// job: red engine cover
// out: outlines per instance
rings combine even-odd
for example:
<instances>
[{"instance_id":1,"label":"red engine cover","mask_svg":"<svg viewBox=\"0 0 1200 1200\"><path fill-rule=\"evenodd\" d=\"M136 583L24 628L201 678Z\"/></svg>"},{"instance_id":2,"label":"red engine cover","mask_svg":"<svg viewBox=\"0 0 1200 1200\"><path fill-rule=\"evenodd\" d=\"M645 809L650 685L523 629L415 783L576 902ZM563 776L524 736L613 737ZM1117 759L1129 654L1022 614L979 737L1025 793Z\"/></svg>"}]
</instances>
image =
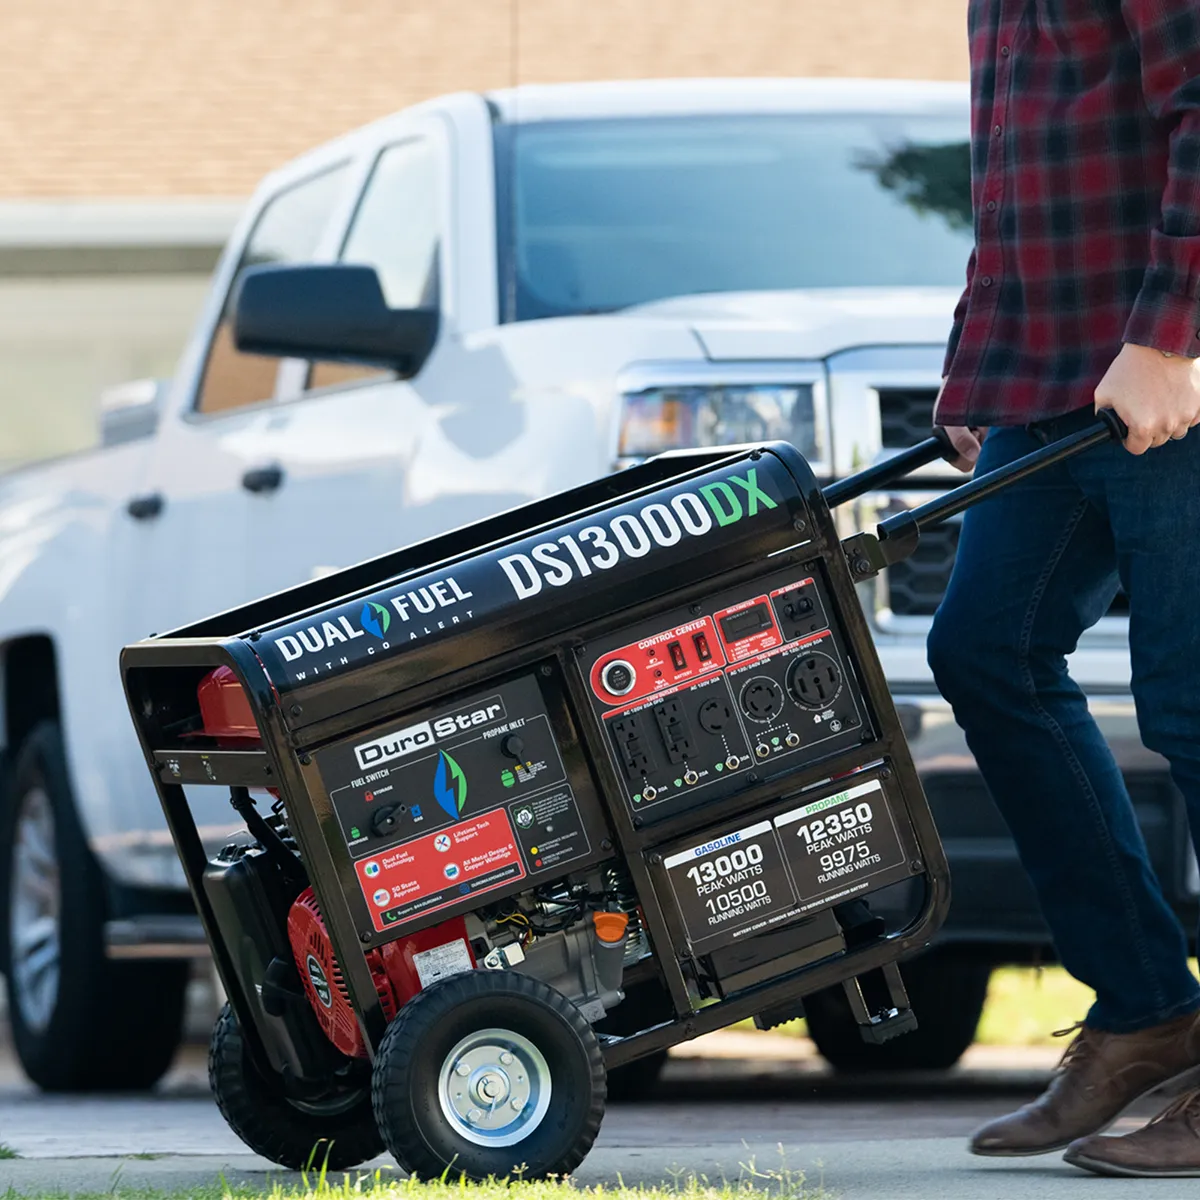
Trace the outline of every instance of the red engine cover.
<instances>
[{"instance_id":1,"label":"red engine cover","mask_svg":"<svg viewBox=\"0 0 1200 1200\"><path fill-rule=\"evenodd\" d=\"M336 1048L349 1057L366 1058L366 1047L341 972L312 889L308 887L293 903L288 920L288 934L295 961L311 1005L324 1031ZM366 956L388 1022L395 1016L398 1007L393 986L384 969L382 955L376 950L370 950Z\"/></svg>"},{"instance_id":2,"label":"red engine cover","mask_svg":"<svg viewBox=\"0 0 1200 1200\"><path fill-rule=\"evenodd\" d=\"M349 995L312 889L308 887L293 903L288 920L289 943L309 1001L326 1035L339 1051L351 1057L366 1058L367 1052ZM365 954L388 1023L402 1006L423 988L415 955L462 942L457 958L459 964L469 961L471 968L477 966L462 917L457 917L406 938L390 942Z\"/></svg>"}]
</instances>

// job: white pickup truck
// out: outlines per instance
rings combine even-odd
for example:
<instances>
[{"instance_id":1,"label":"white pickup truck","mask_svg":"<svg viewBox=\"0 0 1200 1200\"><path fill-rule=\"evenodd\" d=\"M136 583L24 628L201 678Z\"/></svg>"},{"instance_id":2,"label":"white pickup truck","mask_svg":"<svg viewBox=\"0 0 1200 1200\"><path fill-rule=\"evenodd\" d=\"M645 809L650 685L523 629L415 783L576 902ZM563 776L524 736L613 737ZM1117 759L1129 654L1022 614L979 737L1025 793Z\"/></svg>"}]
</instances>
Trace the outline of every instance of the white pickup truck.
<instances>
[{"instance_id":1,"label":"white pickup truck","mask_svg":"<svg viewBox=\"0 0 1200 1200\"><path fill-rule=\"evenodd\" d=\"M790 439L831 479L924 436L971 239L967 94L960 85L739 80L557 86L444 97L377 122L302 157L263 182L219 263L208 300L173 381L128 388L106 399L102 449L12 473L0 482L0 731L6 763L0 813L4 962L15 1045L29 1076L48 1089L149 1086L167 1067L178 1042L185 984L200 932L121 695L116 653L124 643L581 482L673 446ZM809 1004L810 1030L839 1065L949 1065L971 1040L991 965L1045 952L1049 941L1002 825L924 665L924 635L954 554L954 530L936 535L864 596L955 866L958 896L945 943L908 976L925 1031L880 1048L860 1047L833 1001ZM1124 619L1116 613L1088 638L1076 663L1131 777L1154 855L1181 906L1195 901L1182 815L1162 765L1139 748L1130 707ZM257 313L259 342L282 357L239 353L232 336L232 297L246 266L307 263L276 310ZM954 481L931 468L904 493L873 499L876 507L909 503ZM228 808L213 809L205 834L219 841L238 824ZM845 513L848 532L872 512Z\"/></svg>"}]
</instances>

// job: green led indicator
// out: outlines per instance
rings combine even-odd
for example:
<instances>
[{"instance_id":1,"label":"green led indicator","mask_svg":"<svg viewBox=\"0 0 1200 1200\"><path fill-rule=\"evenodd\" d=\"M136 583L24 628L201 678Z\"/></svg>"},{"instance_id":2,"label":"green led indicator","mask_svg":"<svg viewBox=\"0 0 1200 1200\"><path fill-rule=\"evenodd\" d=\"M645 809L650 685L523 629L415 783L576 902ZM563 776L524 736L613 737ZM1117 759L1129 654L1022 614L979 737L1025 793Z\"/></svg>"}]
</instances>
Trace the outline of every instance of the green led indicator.
<instances>
[{"instance_id":1,"label":"green led indicator","mask_svg":"<svg viewBox=\"0 0 1200 1200\"><path fill-rule=\"evenodd\" d=\"M633 795L633 801L635 804L640 802L642 799L641 793Z\"/></svg>"},{"instance_id":2,"label":"green led indicator","mask_svg":"<svg viewBox=\"0 0 1200 1200\"><path fill-rule=\"evenodd\" d=\"M683 782L681 778L674 779L674 787L681 787Z\"/></svg>"},{"instance_id":3,"label":"green led indicator","mask_svg":"<svg viewBox=\"0 0 1200 1200\"><path fill-rule=\"evenodd\" d=\"M719 774L724 768L724 763L719 762L713 765L715 769Z\"/></svg>"},{"instance_id":4,"label":"green led indicator","mask_svg":"<svg viewBox=\"0 0 1200 1200\"><path fill-rule=\"evenodd\" d=\"M773 745L778 746L780 743L780 737L772 737L771 741Z\"/></svg>"}]
</instances>

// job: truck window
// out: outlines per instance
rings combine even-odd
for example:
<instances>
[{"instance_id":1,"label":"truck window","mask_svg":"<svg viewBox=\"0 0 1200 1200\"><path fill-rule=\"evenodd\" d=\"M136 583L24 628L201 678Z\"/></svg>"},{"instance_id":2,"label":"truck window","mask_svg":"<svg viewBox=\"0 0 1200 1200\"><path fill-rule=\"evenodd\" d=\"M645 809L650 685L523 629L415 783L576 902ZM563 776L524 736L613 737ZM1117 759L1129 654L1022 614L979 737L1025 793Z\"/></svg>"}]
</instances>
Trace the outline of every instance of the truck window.
<instances>
[{"instance_id":1,"label":"truck window","mask_svg":"<svg viewBox=\"0 0 1200 1200\"><path fill-rule=\"evenodd\" d=\"M439 297L440 196L437 154L430 141L416 138L384 149L374 166L343 247L341 261L376 267L387 304L394 308L437 307ZM371 368L331 363L316 363L310 371L308 387L314 389L388 373Z\"/></svg>"},{"instance_id":2,"label":"truck window","mask_svg":"<svg viewBox=\"0 0 1200 1200\"><path fill-rule=\"evenodd\" d=\"M240 353L233 344L230 303L243 269L259 264L309 262L325 229L346 173L345 163L329 169L276 195L262 210L251 233L227 297L225 309L211 343L195 410L204 413L222 412L272 398L279 358Z\"/></svg>"}]
</instances>

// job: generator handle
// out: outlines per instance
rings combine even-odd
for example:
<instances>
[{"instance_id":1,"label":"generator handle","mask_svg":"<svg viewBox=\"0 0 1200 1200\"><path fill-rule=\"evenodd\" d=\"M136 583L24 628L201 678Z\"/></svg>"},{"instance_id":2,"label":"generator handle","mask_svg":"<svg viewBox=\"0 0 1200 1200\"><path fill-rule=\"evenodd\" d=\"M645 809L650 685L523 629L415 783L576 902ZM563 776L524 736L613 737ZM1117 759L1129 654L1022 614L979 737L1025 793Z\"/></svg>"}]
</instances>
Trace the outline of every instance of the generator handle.
<instances>
[{"instance_id":1,"label":"generator handle","mask_svg":"<svg viewBox=\"0 0 1200 1200\"><path fill-rule=\"evenodd\" d=\"M999 468L976 477L956 488L924 504L896 514L880 523L875 534L859 533L846 540L843 545L852 574L860 581L871 578L881 570L910 556L916 548L922 532L938 525L1032 474L1104 443L1124 440L1129 430L1113 410L1101 410L1093 423ZM929 454L936 439L931 438L913 448Z\"/></svg>"},{"instance_id":2,"label":"generator handle","mask_svg":"<svg viewBox=\"0 0 1200 1200\"><path fill-rule=\"evenodd\" d=\"M880 542L895 540L902 542L957 515L973 505L996 494L1005 488L1041 470L1067 460L1096 446L1112 441L1123 441L1129 431L1121 419L1111 408L1099 412L1095 422L1022 457L975 478L928 502L885 519L877 528Z\"/></svg>"},{"instance_id":3,"label":"generator handle","mask_svg":"<svg viewBox=\"0 0 1200 1200\"><path fill-rule=\"evenodd\" d=\"M935 427L931 436L913 446L851 476L833 483L822 489L827 505L832 508L868 493L885 488L907 475L941 458L949 462L955 461L961 454L943 428Z\"/></svg>"}]
</instances>

